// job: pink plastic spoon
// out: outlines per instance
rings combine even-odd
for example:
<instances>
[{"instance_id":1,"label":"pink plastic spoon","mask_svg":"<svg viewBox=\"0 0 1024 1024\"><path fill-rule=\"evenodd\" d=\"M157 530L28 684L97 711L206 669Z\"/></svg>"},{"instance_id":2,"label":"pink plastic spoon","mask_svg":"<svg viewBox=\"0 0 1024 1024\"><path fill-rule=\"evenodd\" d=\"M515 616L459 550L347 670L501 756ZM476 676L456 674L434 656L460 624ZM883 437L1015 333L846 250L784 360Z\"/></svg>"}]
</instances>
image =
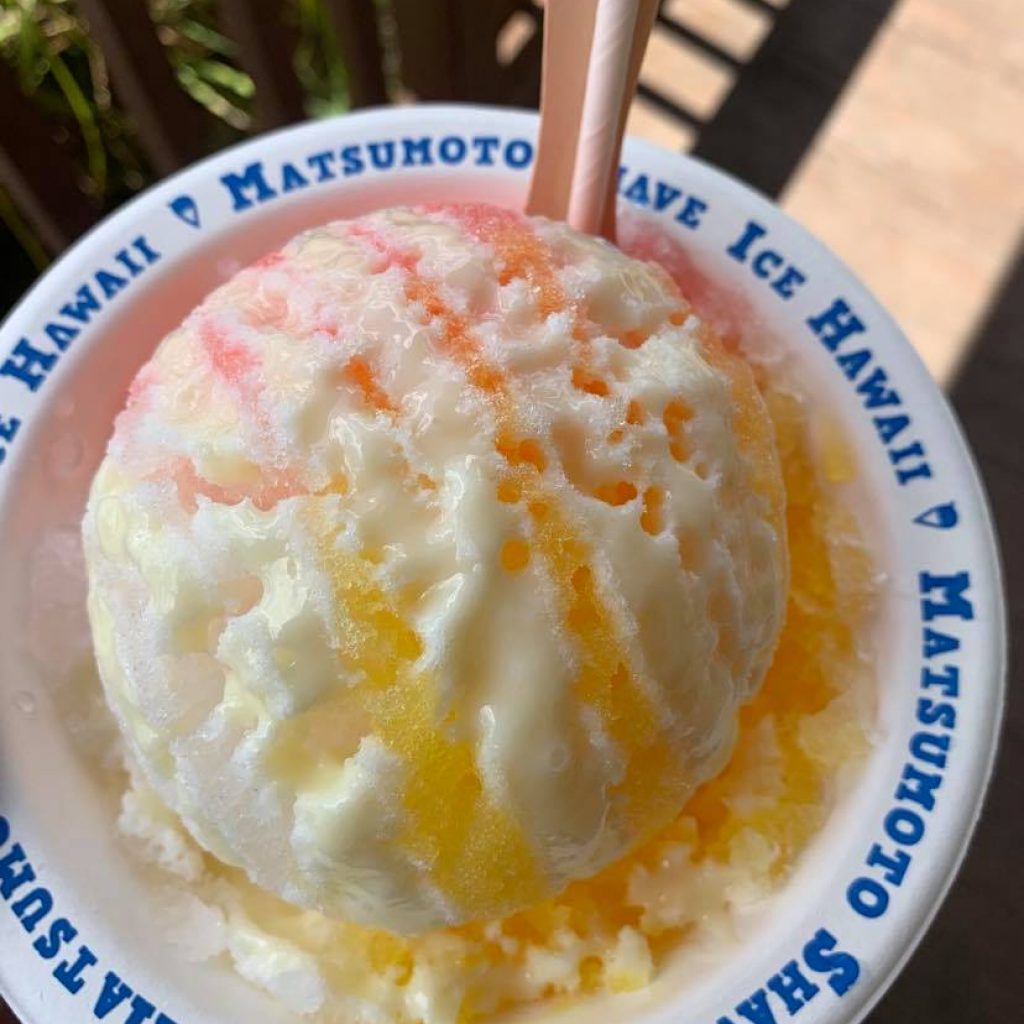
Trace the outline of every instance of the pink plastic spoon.
<instances>
[{"instance_id":1,"label":"pink plastic spoon","mask_svg":"<svg viewBox=\"0 0 1024 1024\"><path fill-rule=\"evenodd\" d=\"M658 7L657 0L547 0L542 82L541 123L537 155L526 212L565 220L578 229L614 240L616 174L627 115L635 90L645 48Z\"/></svg>"}]
</instances>

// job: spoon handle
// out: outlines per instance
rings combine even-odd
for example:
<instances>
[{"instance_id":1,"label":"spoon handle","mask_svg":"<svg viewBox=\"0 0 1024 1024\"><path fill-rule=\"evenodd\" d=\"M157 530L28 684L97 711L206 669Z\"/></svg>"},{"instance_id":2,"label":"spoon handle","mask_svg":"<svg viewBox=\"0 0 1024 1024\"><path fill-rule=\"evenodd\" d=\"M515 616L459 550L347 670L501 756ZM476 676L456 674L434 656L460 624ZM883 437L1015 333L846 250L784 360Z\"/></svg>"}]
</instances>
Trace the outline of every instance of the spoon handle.
<instances>
[{"instance_id":1,"label":"spoon handle","mask_svg":"<svg viewBox=\"0 0 1024 1024\"><path fill-rule=\"evenodd\" d=\"M598 234L602 225L612 170L612 161L617 158L614 148L627 81L639 0L599 0L587 74L567 220L572 227L590 234Z\"/></svg>"},{"instance_id":2,"label":"spoon handle","mask_svg":"<svg viewBox=\"0 0 1024 1024\"><path fill-rule=\"evenodd\" d=\"M526 208L528 213L563 221L567 215L593 34L598 0L548 0L545 11L541 88L541 115L537 152Z\"/></svg>"},{"instance_id":3,"label":"spoon handle","mask_svg":"<svg viewBox=\"0 0 1024 1024\"><path fill-rule=\"evenodd\" d=\"M627 115L635 90L646 45L658 8L658 0L547 0L542 78L541 120L537 155L526 208L528 213L566 220L575 228L614 240L617 170Z\"/></svg>"},{"instance_id":4,"label":"spoon handle","mask_svg":"<svg viewBox=\"0 0 1024 1024\"><path fill-rule=\"evenodd\" d=\"M612 154L608 187L600 233L604 237L614 243L616 239L616 201L618 181L618 170L628 114L635 95L640 72L648 42L660 4L660 0L640 0L633 36L626 81L619 113L618 126L611 150Z\"/></svg>"}]
</instances>

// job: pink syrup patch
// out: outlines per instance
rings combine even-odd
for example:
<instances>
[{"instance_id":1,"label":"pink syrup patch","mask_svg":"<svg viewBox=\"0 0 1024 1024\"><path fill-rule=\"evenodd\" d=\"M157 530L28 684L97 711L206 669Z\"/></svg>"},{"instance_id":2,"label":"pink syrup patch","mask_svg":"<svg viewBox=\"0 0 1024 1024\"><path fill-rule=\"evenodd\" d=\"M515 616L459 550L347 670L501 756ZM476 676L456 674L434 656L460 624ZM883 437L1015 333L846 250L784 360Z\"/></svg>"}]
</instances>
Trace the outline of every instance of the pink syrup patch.
<instances>
[{"instance_id":1,"label":"pink syrup patch","mask_svg":"<svg viewBox=\"0 0 1024 1024\"><path fill-rule=\"evenodd\" d=\"M168 470L153 476L173 479L182 505L190 511L195 511L200 496L218 504L233 506L247 499L262 511L268 511L283 499L307 493L299 482L288 470L264 476L252 485L222 485L214 483L201 476L194 465L188 458L178 457L172 463Z\"/></svg>"},{"instance_id":2,"label":"pink syrup patch","mask_svg":"<svg viewBox=\"0 0 1024 1024\"><path fill-rule=\"evenodd\" d=\"M380 258L373 268L373 273L383 273L394 266L408 273L414 273L419 258L417 253L394 244L381 232L365 224L352 223L345 225L345 233L350 237L364 241Z\"/></svg>"},{"instance_id":3,"label":"pink syrup patch","mask_svg":"<svg viewBox=\"0 0 1024 1024\"><path fill-rule=\"evenodd\" d=\"M485 203L437 203L422 207L425 211L446 213L451 216L476 238L485 241L491 240L500 229L514 226L521 227L526 223L523 217L515 211Z\"/></svg>"},{"instance_id":4,"label":"pink syrup patch","mask_svg":"<svg viewBox=\"0 0 1024 1024\"><path fill-rule=\"evenodd\" d=\"M273 451L270 417L263 403L264 384L262 371L263 367L259 355L246 346L237 332L216 323L209 314L201 315L198 334L201 344L216 377L223 381L234 394L240 412L254 424L265 451Z\"/></svg>"},{"instance_id":5,"label":"pink syrup patch","mask_svg":"<svg viewBox=\"0 0 1024 1024\"><path fill-rule=\"evenodd\" d=\"M251 266L257 268L268 268L276 266L284 261L285 257L281 251L272 251L259 258Z\"/></svg>"},{"instance_id":6,"label":"pink syrup patch","mask_svg":"<svg viewBox=\"0 0 1024 1024\"><path fill-rule=\"evenodd\" d=\"M236 390L249 392L253 391L252 378L260 364L254 353L231 331L214 322L210 315L202 316L199 328L199 336L214 373Z\"/></svg>"},{"instance_id":7,"label":"pink syrup patch","mask_svg":"<svg viewBox=\"0 0 1024 1024\"><path fill-rule=\"evenodd\" d=\"M735 348L756 317L748 301L740 292L732 291L715 282L696 262L681 244L650 219L638 216L627 216L620 219L618 240L620 248L628 255L634 258L659 264L674 282L702 320L709 324L728 348Z\"/></svg>"}]
</instances>

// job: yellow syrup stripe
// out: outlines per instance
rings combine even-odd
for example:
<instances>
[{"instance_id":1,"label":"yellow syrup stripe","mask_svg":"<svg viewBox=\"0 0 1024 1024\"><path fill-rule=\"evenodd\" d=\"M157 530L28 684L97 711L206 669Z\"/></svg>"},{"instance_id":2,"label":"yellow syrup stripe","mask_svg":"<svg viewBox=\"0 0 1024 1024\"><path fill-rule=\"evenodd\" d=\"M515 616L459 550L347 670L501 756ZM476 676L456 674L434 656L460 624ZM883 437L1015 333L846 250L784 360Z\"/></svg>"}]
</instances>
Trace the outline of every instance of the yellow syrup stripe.
<instances>
[{"instance_id":1,"label":"yellow syrup stripe","mask_svg":"<svg viewBox=\"0 0 1024 1024\"><path fill-rule=\"evenodd\" d=\"M344 639L337 656L346 669L362 677L353 695L369 719L371 732L404 761L405 783L402 802L406 817L400 841L415 859L425 865L441 891L465 914L475 917L496 916L541 898L546 894L532 855L515 820L486 791L479 776L473 739L449 735L453 723L439 720L439 689L435 677L417 667L423 644L403 613L372 577L372 563L338 546L337 530L320 509L311 516L310 528L318 540L321 563L332 585L335 604L335 635Z\"/></svg>"},{"instance_id":2,"label":"yellow syrup stripe","mask_svg":"<svg viewBox=\"0 0 1024 1024\"><path fill-rule=\"evenodd\" d=\"M579 670L573 689L581 703L598 711L603 729L619 753L626 759L624 777L610 789L637 843L667 823L678 812L685 789L685 769L673 751L653 705L632 676L613 618L600 596L585 544L576 538L563 513L545 492L539 473L527 464L513 468L515 481L530 514L533 545L544 560L560 595L568 631L574 640L579 658Z\"/></svg>"},{"instance_id":3,"label":"yellow syrup stripe","mask_svg":"<svg viewBox=\"0 0 1024 1024\"><path fill-rule=\"evenodd\" d=\"M808 413L799 398L782 386L768 382L762 386L781 457L787 501L785 517L791 564L791 582L786 618L773 661L760 691L741 713L737 754L726 771L703 787L685 810L699 826L698 854L726 860L734 838L748 829L761 836L772 846L777 870L785 869L819 827L824 816L829 773L845 760L857 760L866 742L852 710L829 739L829 761L805 750L801 732L841 693L851 677L866 670L860 648L877 589L873 564L854 519L843 506L843 496L829 487L823 475L821 458L814 450ZM781 790L768 805L741 816L729 809L733 792L744 785L744 750L758 727L766 718L773 724L781 753Z\"/></svg>"}]
</instances>

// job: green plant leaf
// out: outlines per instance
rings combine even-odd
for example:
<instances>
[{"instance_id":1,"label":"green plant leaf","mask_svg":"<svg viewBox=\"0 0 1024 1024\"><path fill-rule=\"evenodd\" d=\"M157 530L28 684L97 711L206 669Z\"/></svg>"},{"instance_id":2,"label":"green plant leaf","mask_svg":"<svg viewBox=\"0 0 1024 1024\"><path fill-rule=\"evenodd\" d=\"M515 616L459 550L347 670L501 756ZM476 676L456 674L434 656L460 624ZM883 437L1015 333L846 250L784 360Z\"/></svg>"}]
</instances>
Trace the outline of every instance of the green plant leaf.
<instances>
[{"instance_id":1,"label":"green plant leaf","mask_svg":"<svg viewBox=\"0 0 1024 1024\"><path fill-rule=\"evenodd\" d=\"M107 183L107 158L105 148L92 106L62 58L55 56L50 61L50 71L64 94L81 131L86 148L88 170L97 194L101 195L105 194Z\"/></svg>"},{"instance_id":2,"label":"green plant leaf","mask_svg":"<svg viewBox=\"0 0 1024 1024\"><path fill-rule=\"evenodd\" d=\"M196 75L214 85L230 90L243 99L251 99L255 92L253 80L248 74L222 62L214 60L198 60L193 65Z\"/></svg>"}]
</instances>

